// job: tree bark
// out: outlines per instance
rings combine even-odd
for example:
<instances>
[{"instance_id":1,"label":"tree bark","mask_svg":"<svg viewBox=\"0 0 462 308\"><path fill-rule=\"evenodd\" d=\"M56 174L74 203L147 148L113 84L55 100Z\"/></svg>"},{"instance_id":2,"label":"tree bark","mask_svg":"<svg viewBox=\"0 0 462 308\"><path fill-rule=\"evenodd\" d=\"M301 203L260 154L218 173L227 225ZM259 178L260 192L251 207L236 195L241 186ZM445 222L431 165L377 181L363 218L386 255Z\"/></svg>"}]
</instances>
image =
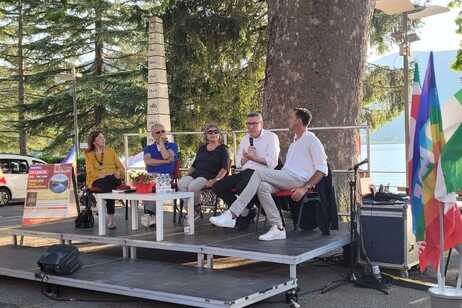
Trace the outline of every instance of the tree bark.
<instances>
[{"instance_id":1,"label":"tree bark","mask_svg":"<svg viewBox=\"0 0 462 308\"><path fill-rule=\"evenodd\" d=\"M360 106L370 24L376 0L357 1L353 0L323 1L315 0L268 0L268 49L264 95L263 110L266 126L270 128L286 128L289 111L295 107L304 107L310 109L313 115L311 127L351 126L359 124ZM314 131L323 143L333 169L345 170L358 161L357 150L357 138L358 130L336 130ZM348 185L343 184L336 187L340 191L340 211L346 210ZM282 153L286 153L287 148L292 139L291 134L280 135Z\"/></svg>"}]
</instances>

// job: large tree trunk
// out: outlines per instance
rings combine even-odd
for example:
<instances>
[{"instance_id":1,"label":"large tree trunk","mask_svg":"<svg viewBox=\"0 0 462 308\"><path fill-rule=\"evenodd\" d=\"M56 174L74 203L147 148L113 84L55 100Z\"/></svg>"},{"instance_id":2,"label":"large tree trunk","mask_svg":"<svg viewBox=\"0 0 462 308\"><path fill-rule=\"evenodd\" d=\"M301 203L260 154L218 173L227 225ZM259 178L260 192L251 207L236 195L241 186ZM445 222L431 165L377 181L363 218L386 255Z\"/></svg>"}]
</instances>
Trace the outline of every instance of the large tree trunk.
<instances>
[{"instance_id":1,"label":"large tree trunk","mask_svg":"<svg viewBox=\"0 0 462 308\"><path fill-rule=\"evenodd\" d=\"M359 111L370 24L376 0L347 0L329 1L307 0L268 0L268 50L264 96L263 113L267 128L287 128L287 120L290 108L303 107L310 109L313 115L312 127L349 126L359 124ZM314 131L323 143L333 169L345 170L358 160L356 143L358 131L337 129L326 131ZM348 203L347 198L348 185L344 177L342 181L336 181L336 188L340 193L340 212L346 212ZM288 134L281 137L282 154L285 152L292 138Z\"/></svg>"}]
</instances>

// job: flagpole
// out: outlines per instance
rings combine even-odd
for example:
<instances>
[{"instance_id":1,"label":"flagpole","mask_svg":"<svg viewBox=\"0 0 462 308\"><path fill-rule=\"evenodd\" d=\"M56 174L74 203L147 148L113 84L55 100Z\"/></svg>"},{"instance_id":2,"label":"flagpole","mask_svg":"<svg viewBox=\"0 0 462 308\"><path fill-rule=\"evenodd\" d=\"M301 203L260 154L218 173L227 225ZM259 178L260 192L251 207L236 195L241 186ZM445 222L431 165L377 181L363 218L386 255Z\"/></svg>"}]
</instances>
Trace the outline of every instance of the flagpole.
<instances>
[{"instance_id":1,"label":"flagpole","mask_svg":"<svg viewBox=\"0 0 462 308\"><path fill-rule=\"evenodd\" d=\"M408 58L410 49L407 32L408 32L408 12L402 12L402 25L404 34L403 39L403 72L404 86L403 90L404 94L404 107L405 129L405 161L407 162L409 155L409 144L410 140L409 131L409 119L410 115L409 110L409 63ZM405 172L406 170L405 178L408 179L408 175L409 171L406 163ZM407 187L408 191L410 191L410 187Z\"/></svg>"},{"instance_id":2,"label":"flagpole","mask_svg":"<svg viewBox=\"0 0 462 308\"><path fill-rule=\"evenodd\" d=\"M440 260L439 264L440 264L438 271L438 284L440 292L444 292L445 288L445 284L444 255L444 238L443 217L443 209L444 204L443 202L439 202L439 222L440 248Z\"/></svg>"},{"instance_id":3,"label":"flagpole","mask_svg":"<svg viewBox=\"0 0 462 308\"><path fill-rule=\"evenodd\" d=\"M460 292L462 279L461 280L462 266L462 258L460 258L460 261L458 274L456 286L456 295L459 295Z\"/></svg>"}]
</instances>

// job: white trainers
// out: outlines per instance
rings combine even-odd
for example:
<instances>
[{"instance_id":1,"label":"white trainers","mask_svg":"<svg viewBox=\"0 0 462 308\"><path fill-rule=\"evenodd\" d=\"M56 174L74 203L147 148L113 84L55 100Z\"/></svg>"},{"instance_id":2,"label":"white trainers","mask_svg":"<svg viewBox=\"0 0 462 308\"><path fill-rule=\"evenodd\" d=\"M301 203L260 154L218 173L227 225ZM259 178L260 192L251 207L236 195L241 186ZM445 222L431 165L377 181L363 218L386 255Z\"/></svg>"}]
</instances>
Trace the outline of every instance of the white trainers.
<instances>
[{"instance_id":1,"label":"white trainers","mask_svg":"<svg viewBox=\"0 0 462 308\"><path fill-rule=\"evenodd\" d=\"M260 236L259 235L259 240L266 241L276 240L281 239L286 239L286 232L284 227L281 231L276 225L273 225L268 232Z\"/></svg>"},{"instance_id":2,"label":"white trainers","mask_svg":"<svg viewBox=\"0 0 462 308\"><path fill-rule=\"evenodd\" d=\"M141 223L143 226L147 228L156 224L156 217L153 215L148 214L144 214L141 218Z\"/></svg>"},{"instance_id":3,"label":"white trainers","mask_svg":"<svg viewBox=\"0 0 462 308\"><path fill-rule=\"evenodd\" d=\"M213 224L222 227L230 228L234 228L237 220L232 218L232 213L228 210L219 216L215 216L210 218L209 221Z\"/></svg>"}]
</instances>

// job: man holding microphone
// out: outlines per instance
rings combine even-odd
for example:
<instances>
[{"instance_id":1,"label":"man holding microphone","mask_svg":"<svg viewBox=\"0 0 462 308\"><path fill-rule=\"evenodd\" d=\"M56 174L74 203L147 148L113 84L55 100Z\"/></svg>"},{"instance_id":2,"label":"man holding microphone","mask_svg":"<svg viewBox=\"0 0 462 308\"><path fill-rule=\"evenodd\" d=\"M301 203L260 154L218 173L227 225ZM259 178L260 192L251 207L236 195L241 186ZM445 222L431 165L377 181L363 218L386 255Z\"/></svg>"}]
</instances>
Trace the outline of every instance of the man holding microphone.
<instances>
[{"instance_id":1,"label":"man holding microphone","mask_svg":"<svg viewBox=\"0 0 462 308\"><path fill-rule=\"evenodd\" d=\"M268 168L273 169L277 166L280 149L278 136L272 132L263 129L263 119L261 114L256 112L248 113L246 124L248 133L242 139L239 148L235 163L240 172L223 178L215 183L211 188L213 192L225 202L229 207L236 199L236 194L239 195L245 188L255 170L262 168ZM236 226L237 230L243 230L247 229L251 221L256 215L256 211L254 204L255 196L242 213L237 221ZM235 192L231 191L235 188Z\"/></svg>"}]
</instances>

